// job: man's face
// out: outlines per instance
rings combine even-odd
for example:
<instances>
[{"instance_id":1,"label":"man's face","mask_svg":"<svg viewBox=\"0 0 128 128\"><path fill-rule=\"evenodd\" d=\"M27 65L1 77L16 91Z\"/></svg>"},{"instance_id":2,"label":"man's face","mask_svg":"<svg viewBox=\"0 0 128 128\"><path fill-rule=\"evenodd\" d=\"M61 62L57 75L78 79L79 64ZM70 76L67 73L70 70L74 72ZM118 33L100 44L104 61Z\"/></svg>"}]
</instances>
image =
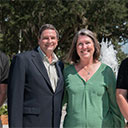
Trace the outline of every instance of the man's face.
<instances>
[{"instance_id":1,"label":"man's face","mask_svg":"<svg viewBox=\"0 0 128 128\"><path fill-rule=\"evenodd\" d=\"M47 29L43 31L41 35L39 41L38 39L38 43L41 49L46 55L49 54L53 53L54 49L57 47L58 43L57 35L56 34L55 30L49 29Z\"/></svg>"}]
</instances>

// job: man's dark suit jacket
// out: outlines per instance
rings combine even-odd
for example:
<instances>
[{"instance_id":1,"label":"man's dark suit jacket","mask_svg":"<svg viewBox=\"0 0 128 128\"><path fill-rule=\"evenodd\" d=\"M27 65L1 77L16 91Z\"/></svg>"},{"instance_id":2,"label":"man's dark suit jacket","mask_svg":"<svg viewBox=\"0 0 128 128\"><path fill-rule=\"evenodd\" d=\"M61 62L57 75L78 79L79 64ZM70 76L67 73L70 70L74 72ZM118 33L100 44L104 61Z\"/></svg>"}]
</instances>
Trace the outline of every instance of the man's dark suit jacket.
<instances>
[{"instance_id":1,"label":"man's dark suit jacket","mask_svg":"<svg viewBox=\"0 0 128 128\"><path fill-rule=\"evenodd\" d=\"M9 75L8 96L8 105L9 123L9 127L16 128L20 128L25 127L30 128L28 127L39 128L44 128L59 127L60 123L62 103L63 91L64 83L61 68L59 68L63 66L62 62L58 61L56 64L56 67L58 75L58 81L56 89L54 93L46 70L46 69L39 54L37 50L34 50L19 54L18 54L13 58L11 66Z\"/></svg>"}]
</instances>

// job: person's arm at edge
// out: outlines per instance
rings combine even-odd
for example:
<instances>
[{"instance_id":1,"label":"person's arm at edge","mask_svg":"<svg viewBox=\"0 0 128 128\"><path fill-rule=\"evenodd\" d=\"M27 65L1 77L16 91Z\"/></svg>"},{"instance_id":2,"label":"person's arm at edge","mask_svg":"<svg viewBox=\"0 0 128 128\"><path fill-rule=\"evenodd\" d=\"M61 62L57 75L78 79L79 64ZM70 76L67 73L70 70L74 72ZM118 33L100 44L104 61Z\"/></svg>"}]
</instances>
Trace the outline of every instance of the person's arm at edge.
<instances>
[{"instance_id":1,"label":"person's arm at edge","mask_svg":"<svg viewBox=\"0 0 128 128\"><path fill-rule=\"evenodd\" d=\"M6 83L8 83L8 79L9 67L9 59L8 58L4 53L1 59L3 60L1 60L2 62L3 67L2 68L2 72L0 73L2 73L1 77L0 88L0 108L2 106L5 101L7 97L7 88L8 84Z\"/></svg>"},{"instance_id":2,"label":"person's arm at edge","mask_svg":"<svg viewBox=\"0 0 128 128\"><path fill-rule=\"evenodd\" d=\"M116 89L116 97L118 105L122 114L126 119L127 121L128 119L128 103L126 97L127 99L127 90L125 89L118 89L120 88Z\"/></svg>"},{"instance_id":3,"label":"person's arm at edge","mask_svg":"<svg viewBox=\"0 0 128 128\"><path fill-rule=\"evenodd\" d=\"M108 89L109 96L110 102L110 107L113 117L114 124L114 128L121 127L119 128L124 128L125 123L124 118L121 112L120 111L119 107L116 100L116 81L115 76L112 70L113 69L109 70L111 69L107 70L109 71L109 74L107 75L111 76L109 78L109 83L110 85Z\"/></svg>"},{"instance_id":4,"label":"person's arm at edge","mask_svg":"<svg viewBox=\"0 0 128 128\"><path fill-rule=\"evenodd\" d=\"M2 106L7 97L7 84L2 84L4 83L0 84L0 108Z\"/></svg>"}]
</instances>

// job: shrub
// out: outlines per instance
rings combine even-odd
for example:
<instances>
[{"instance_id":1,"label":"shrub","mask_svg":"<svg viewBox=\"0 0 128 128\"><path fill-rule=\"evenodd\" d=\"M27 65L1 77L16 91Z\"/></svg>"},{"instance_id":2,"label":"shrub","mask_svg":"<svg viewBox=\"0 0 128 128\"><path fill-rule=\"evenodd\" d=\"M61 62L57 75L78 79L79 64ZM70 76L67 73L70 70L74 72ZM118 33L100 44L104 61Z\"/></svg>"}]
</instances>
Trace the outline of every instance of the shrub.
<instances>
[{"instance_id":1,"label":"shrub","mask_svg":"<svg viewBox=\"0 0 128 128\"><path fill-rule=\"evenodd\" d=\"M4 104L0 109L0 115L8 115L7 104Z\"/></svg>"}]
</instances>

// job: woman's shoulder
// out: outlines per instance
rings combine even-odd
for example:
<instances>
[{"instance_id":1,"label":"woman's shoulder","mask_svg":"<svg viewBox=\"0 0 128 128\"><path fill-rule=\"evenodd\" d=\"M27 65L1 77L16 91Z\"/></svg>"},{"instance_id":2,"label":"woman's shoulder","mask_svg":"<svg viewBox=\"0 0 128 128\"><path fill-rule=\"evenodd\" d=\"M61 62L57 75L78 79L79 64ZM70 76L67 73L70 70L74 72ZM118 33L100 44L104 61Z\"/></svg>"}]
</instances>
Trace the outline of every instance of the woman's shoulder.
<instances>
[{"instance_id":1,"label":"woman's shoulder","mask_svg":"<svg viewBox=\"0 0 128 128\"><path fill-rule=\"evenodd\" d=\"M103 70L107 71L108 72L113 72L112 68L108 65L104 63L101 63L102 69Z\"/></svg>"},{"instance_id":2,"label":"woman's shoulder","mask_svg":"<svg viewBox=\"0 0 128 128\"><path fill-rule=\"evenodd\" d=\"M109 82L113 82L114 80L114 83L116 79L114 78L116 78L116 74L110 66L106 64L102 63L102 73L104 77L105 75L105 79Z\"/></svg>"},{"instance_id":3,"label":"woman's shoulder","mask_svg":"<svg viewBox=\"0 0 128 128\"><path fill-rule=\"evenodd\" d=\"M73 69L74 65L73 64L69 64L65 66L64 71L68 71L67 72Z\"/></svg>"},{"instance_id":4,"label":"woman's shoulder","mask_svg":"<svg viewBox=\"0 0 128 128\"><path fill-rule=\"evenodd\" d=\"M73 64L68 64L70 65L66 65L64 69L64 75L68 75L74 72L75 71L74 66Z\"/></svg>"},{"instance_id":5,"label":"woman's shoulder","mask_svg":"<svg viewBox=\"0 0 128 128\"><path fill-rule=\"evenodd\" d=\"M110 69L112 68L108 65L104 63L101 63L102 67L106 68L110 68Z\"/></svg>"}]
</instances>

